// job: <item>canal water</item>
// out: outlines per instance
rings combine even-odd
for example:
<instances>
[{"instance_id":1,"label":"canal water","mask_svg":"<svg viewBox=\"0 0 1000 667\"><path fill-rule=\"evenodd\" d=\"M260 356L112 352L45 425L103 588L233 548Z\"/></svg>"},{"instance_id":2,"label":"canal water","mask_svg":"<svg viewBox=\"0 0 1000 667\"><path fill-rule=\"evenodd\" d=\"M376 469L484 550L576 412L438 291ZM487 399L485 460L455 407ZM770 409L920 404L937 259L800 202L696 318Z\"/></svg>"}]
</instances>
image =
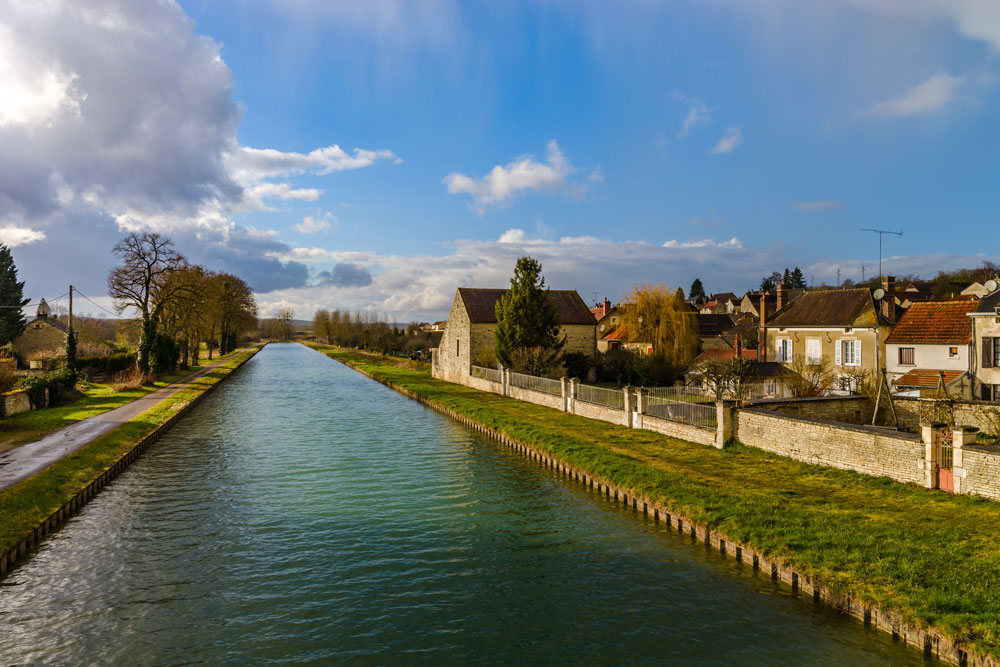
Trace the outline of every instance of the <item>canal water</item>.
<instances>
[{"instance_id":1,"label":"canal water","mask_svg":"<svg viewBox=\"0 0 1000 667\"><path fill-rule=\"evenodd\" d=\"M520 664L570 663L820 665L922 664L922 654L856 622L793 596L790 590L577 484L571 483L306 347L290 344L267 346L0 583L0 663L179 664L189 663Z\"/></svg>"}]
</instances>

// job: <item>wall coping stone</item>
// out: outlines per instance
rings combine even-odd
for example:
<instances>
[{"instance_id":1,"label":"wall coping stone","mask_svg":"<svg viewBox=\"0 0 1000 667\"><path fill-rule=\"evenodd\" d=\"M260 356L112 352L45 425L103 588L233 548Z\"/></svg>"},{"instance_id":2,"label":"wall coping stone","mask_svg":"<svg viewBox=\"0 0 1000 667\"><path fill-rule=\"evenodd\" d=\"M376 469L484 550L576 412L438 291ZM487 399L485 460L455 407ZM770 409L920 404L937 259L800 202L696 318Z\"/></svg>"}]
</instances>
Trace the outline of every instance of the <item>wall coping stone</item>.
<instances>
[{"instance_id":1,"label":"wall coping stone","mask_svg":"<svg viewBox=\"0 0 1000 667\"><path fill-rule=\"evenodd\" d=\"M739 410L755 414L808 423L869 434L915 441L922 441L921 435L903 431L899 431L886 427L866 425L859 425L800 416L795 414L772 410L754 409L752 407Z\"/></svg>"}]
</instances>

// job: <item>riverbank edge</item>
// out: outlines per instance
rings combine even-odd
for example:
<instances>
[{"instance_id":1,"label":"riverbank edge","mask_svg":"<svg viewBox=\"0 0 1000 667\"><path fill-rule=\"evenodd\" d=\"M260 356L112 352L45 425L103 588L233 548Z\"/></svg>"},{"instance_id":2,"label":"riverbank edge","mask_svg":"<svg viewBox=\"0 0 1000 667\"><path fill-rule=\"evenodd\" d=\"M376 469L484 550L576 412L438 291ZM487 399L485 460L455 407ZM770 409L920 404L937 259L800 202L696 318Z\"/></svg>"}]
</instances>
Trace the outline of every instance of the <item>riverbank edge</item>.
<instances>
[{"instance_id":1,"label":"riverbank edge","mask_svg":"<svg viewBox=\"0 0 1000 667\"><path fill-rule=\"evenodd\" d=\"M710 530L708 526L691 521L686 515L676 512L635 490L611 483L591 472L569 464L528 442L512 437L352 364L346 360L324 353L323 347L305 343L309 347L369 378L456 421L541 465L614 499L654 520L691 537L692 541L703 542L707 548L717 549L721 555L733 558L753 567L755 571L770 575L773 580L786 583L801 596L811 597L814 602L851 616L946 663L976 667L1000 667L1000 663L990 655L983 655L961 648L943 633L931 627L925 629L908 621L902 613L887 607L865 603L852 593L836 591L780 560L769 558L751 545L732 539L724 533Z\"/></svg>"},{"instance_id":2,"label":"riverbank edge","mask_svg":"<svg viewBox=\"0 0 1000 667\"><path fill-rule=\"evenodd\" d=\"M171 414L140 439L125 445L127 450L79 489L53 512L30 528L25 530L22 537L11 547L0 554L0 578L4 575L49 534L55 531L77 511L127 468L181 418L238 369L255 356L267 343L246 347L234 355L246 355L231 367L223 365L202 377L209 377L211 373L221 369L227 371L213 382L202 387L191 387L180 391L199 390L187 403ZM93 446L99 446L105 438L114 438L117 432L142 417L140 415L98 438L73 454L84 452ZM72 457L57 462L48 468L12 487L8 491L40 479L48 473L52 467ZM166 402L178 397L175 395L162 400ZM156 410L157 405L149 409Z\"/></svg>"}]
</instances>

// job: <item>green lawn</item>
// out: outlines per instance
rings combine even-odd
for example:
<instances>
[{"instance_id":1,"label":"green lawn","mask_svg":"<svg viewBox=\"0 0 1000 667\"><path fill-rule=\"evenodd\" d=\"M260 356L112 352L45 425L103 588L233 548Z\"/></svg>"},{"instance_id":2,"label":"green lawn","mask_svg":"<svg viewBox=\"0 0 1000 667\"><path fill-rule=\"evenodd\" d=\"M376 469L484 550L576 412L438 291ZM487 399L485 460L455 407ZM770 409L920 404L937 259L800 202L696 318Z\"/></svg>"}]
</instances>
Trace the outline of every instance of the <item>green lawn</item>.
<instances>
[{"instance_id":1,"label":"green lawn","mask_svg":"<svg viewBox=\"0 0 1000 667\"><path fill-rule=\"evenodd\" d=\"M720 451L648 432L595 421L430 378L429 366L313 344L325 353L556 456L611 483L631 489L769 556L786 562L837 591L901 612L913 624L934 628L973 651L1000 658L1000 503L976 497L962 496L834 469L810 465L737 444Z\"/></svg>"},{"instance_id":2,"label":"green lawn","mask_svg":"<svg viewBox=\"0 0 1000 667\"><path fill-rule=\"evenodd\" d=\"M109 383L96 383L82 382L77 385L77 398L58 406L20 413L11 417L0 419L0 453L26 443L36 441L52 432L80 421L113 410L153 391L178 381L202 368L193 364L189 369L162 377L154 384L144 386L136 390L116 392ZM209 363L206 354L200 360L203 365Z\"/></svg>"},{"instance_id":3,"label":"green lawn","mask_svg":"<svg viewBox=\"0 0 1000 667\"><path fill-rule=\"evenodd\" d=\"M5 552L19 542L21 538L44 520L131 449L134 445L194 399L226 376L243 361L255 354L259 347L255 347L229 355L228 361L193 382L191 387L183 389L154 407L28 479L0 492L0 552Z\"/></svg>"}]
</instances>

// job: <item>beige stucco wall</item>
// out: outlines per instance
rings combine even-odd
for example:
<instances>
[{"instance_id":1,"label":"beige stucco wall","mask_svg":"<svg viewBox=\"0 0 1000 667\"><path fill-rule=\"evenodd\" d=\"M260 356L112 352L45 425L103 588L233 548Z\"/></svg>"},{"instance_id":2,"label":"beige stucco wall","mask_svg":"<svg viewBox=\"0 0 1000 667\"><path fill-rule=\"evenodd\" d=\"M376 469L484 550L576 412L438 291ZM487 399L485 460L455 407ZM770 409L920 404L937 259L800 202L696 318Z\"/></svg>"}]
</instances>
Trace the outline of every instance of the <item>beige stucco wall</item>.
<instances>
[{"instance_id":1,"label":"beige stucco wall","mask_svg":"<svg viewBox=\"0 0 1000 667\"><path fill-rule=\"evenodd\" d=\"M787 328L783 331L776 328L766 328L766 361L776 361L778 341L783 338L793 340L793 359L804 359L810 339L819 341L821 356L829 359L833 371L839 376L862 370L876 371L885 365L885 339L890 331L890 327L868 328L853 328L848 331L843 328L801 328ZM849 366L844 364L836 365L836 346L843 340L861 340L861 365ZM793 365L786 362L787 367Z\"/></svg>"},{"instance_id":2,"label":"beige stucco wall","mask_svg":"<svg viewBox=\"0 0 1000 667\"><path fill-rule=\"evenodd\" d=\"M1000 385L1000 368L983 368L981 356L982 352L982 341L984 337L1000 337L1000 325L997 321L997 317L988 316L984 317L974 317L974 347L975 371L977 383L975 396L979 397L979 383L995 385Z\"/></svg>"}]
</instances>

